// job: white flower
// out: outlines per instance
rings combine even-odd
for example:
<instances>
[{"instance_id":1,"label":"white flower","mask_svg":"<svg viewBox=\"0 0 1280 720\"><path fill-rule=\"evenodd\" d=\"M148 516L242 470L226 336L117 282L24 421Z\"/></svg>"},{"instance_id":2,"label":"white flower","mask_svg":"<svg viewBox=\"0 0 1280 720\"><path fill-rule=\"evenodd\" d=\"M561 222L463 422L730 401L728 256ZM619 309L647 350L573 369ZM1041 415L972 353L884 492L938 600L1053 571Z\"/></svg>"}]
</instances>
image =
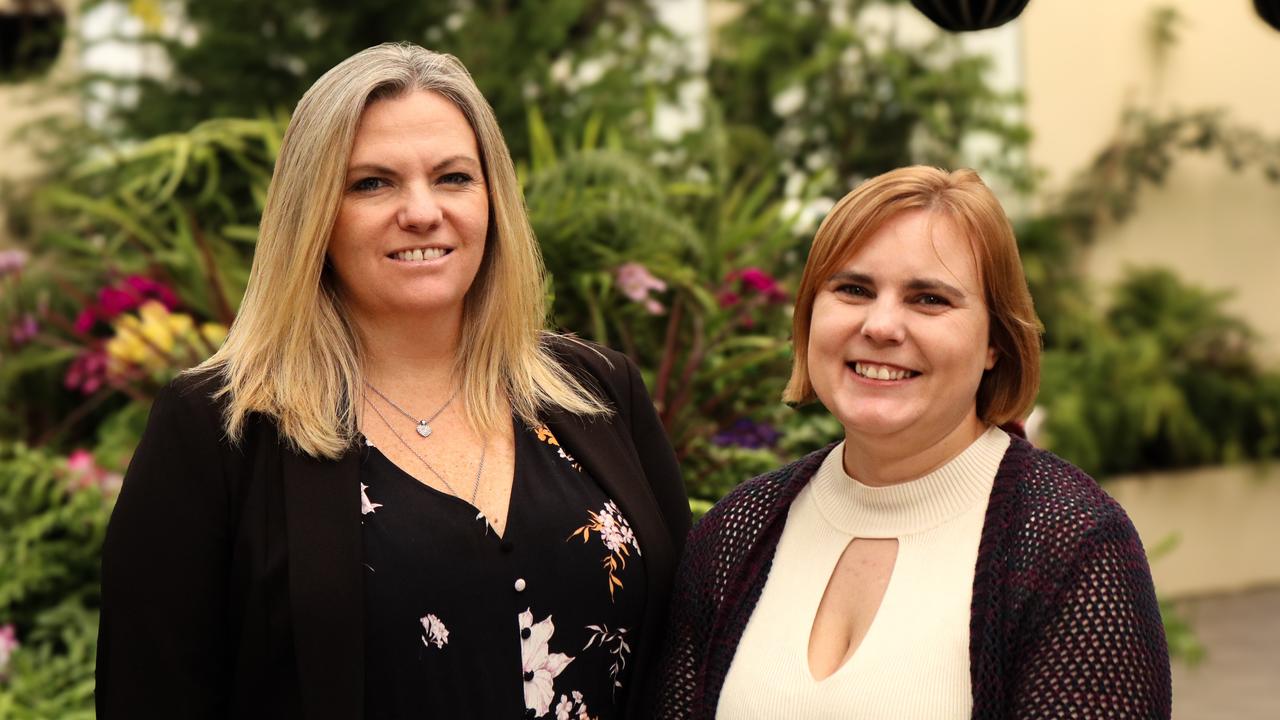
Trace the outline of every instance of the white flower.
<instances>
[{"instance_id":1,"label":"white flower","mask_svg":"<svg viewBox=\"0 0 1280 720\"><path fill-rule=\"evenodd\" d=\"M519 614L519 625L521 636L521 653L526 709L535 710L535 717L541 717L547 714L554 699L554 680L574 659L562 653L549 653L549 641L554 633L554 626L551 615L535 624L530 608Z\"/></svg>"},{"instance_id":2,"label":"white flower","mask_svg":"<svg viewBox=\"0 0 1280 720\"><path fill-rule=\"evenodd\" d=\"M367 484L361 483L361 511L362 515L374 513L377 508L382 507L382 504L370 502L366 492L368 488Z\"/></svg>"},{"instance_id":3,"label":"white flower","mask_svg":"<svg viewBox=\"0 0 1280 720\"><path fill-rule=\"evenodd\" d=\"M574 703L565 695L561 693L559 702L556 707L556 716L557 720L570 720L574 707Z\"/></svg>"},{"instance_id":4,"label":"white flower","mask_svg":"<svg viewBox=\"0 0 1280 720\"><path fill-rule=\"evenodd\" d=\"M438 648L443 648L448 642L449 631L440 619L433 614L429 614L419 619L423 627L423 634L422 641L425 646L429 647L433 644Z\"/></svg>"}]
</instances>

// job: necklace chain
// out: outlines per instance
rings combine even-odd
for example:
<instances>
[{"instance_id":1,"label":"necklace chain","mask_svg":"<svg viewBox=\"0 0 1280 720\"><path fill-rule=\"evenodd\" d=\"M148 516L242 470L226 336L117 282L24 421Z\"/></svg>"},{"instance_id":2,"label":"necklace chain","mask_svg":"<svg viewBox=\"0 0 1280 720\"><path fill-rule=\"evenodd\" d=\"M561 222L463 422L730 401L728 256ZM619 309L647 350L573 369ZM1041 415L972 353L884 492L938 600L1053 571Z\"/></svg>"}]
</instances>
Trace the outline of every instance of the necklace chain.
<instances>
[{"instance_id":1,"label":"necklace chain","mask_svg":"<svg viewBox=\"0 0 1280 720\"><path fill-rule=\"evenodd\" d=\"M379 397L403 416L415 422L417 433L424 438L429 437L432 433L431 423L449 406L456 397L461 388L456 388L446 401L432 414L424 419L418 419L392 400L366 380L364 384Z\"/></svg>"},{"instance_id":2,"label":"necklace chain","mask_svg":"<svg viewBox=\"0 0 1280 720\"><path fill-rule=\"evenodd\" d=\"M367 394L364 398L366 403L376 414L391 433L412 454L438 479L442 482L452 495L463 500L463 496L455 490L445 477L438 471L397 432L382 412L371 401L370 403ZM482 445L469 503L475 508L481 476L483 471L487 448L487 444L481 437Z\"/></svg>"}]
</instances>

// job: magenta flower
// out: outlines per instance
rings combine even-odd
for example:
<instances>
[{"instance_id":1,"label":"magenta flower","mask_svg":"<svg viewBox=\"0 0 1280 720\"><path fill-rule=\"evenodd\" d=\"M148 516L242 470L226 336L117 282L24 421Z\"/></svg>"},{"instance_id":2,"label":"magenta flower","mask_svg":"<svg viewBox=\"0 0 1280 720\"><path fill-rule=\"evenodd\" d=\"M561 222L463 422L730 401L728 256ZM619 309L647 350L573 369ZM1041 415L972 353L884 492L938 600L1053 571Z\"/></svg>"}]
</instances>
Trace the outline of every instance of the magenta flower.
<instances>
[{"instance_id":1,"label":"magenta flower","mask_svg":"<svg viewBox=\"0 0 1280 720\"><path fill-rule=\"evenodd\" d=\"M665 313L665 307L656 299L649 296L651 292L665 292L667 287L666 283L651 274L644 265L636 262L628 262L618 267L616 271L616 280L622 293L632 301L643 304L647 312L654 315Z\"/></svg>"},{"instance_id":2,"label":"magenta flower","mask_svg":"<svg viewBox=\"0 0 1280 720\"><path fill-rule=\"evenodd\" d=\"M767 301L773 303L786 301L786 294L771 275L757 267L748 267L740 270L731 272L726 278L727 282L739 281L742 289L765 297Z\"/></svg>"},{"instance_id":3,"label":"magenta flower","mask_svg":"<svg viewBox=\"0 0 1280 720\"><path fill-rule=\"evenodd\" d=\"M169 310L175 310L180 304L174 292L164 284L141 275L130 275L114 285L102 288L99 292L95 304L81 310L76 319L74 325L77 332L88 334L98 321L108 322L125 313L136 309L149 300L157 300Z\"/></svg>"},{"instance_id":4,"label":"magenta flower","mask_svg":"<svg viewBox=\"0 0 1280 720\"><path fill-rule=\"evenodd\" d=\"M91 395L105 385L107 377L107 355L100 349L92 348L84 351L73 360L64 377L64 386L69 389L78 391L86 395Z\"/></svg>"}]
</instances>

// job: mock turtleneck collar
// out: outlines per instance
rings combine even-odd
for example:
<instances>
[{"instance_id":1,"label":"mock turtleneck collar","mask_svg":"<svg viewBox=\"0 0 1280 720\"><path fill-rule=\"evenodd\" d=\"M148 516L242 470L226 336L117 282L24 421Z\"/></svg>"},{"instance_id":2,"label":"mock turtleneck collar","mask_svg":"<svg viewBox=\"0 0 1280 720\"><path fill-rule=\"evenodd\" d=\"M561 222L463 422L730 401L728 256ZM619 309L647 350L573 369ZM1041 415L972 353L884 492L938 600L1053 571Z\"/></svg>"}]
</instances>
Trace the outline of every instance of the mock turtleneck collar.
<instances>
[{"instance_id":1,"label":"mock turtleneck collar","mask_svg":"<svg viewBox=\"0 0 1280 720\"><path fill-rule=\"evenodd\" d=\"M961 453L941 467L917 479L885 487L873 487L862 484L843 471L844 442L838 443L827 457L812 480L813 497L823 517L841 531L861 537L898 537L924 531L945 523L989 496L996 472L1010 442L1009 435L993 425Z\"/></svg>"}]
</instances>

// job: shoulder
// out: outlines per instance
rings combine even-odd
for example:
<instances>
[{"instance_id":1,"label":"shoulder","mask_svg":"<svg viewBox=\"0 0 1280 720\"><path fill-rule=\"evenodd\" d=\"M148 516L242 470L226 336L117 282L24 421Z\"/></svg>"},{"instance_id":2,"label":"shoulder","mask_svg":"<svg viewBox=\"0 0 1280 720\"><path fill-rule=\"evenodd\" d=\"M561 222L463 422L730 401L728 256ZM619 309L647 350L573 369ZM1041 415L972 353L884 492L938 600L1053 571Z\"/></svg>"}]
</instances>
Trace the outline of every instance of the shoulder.
<instances>
[{"instance_id":1,"label":"shoulder","mask_svg":"<svg viewBox=\"0 0 1280 720\"><path fill-rule=\"evenodd\" d=\"M221 379L214 371L194 371L180 375L161 388L153 402L151 423L164 423L174 428L191 429L221 430L226 402L217 396L222 384Z\"/></svg>"},{"instance_id":2,"label":"shoulder","mask_svg":"<svg viewBox=\"0 0 1280 720\"><path fill-rule=\"evenodd\" d=\"M579 380L615 403L629 401L633 383L639 378L639 372L632 360L624 354L599 344L581 339L571 335L546 332L542 339L543 346L552 357Z\"/></svg>"},{"instance_id":3,"label":"shoulder","mask_svg":"<svg viewBox=\"0 0 1280 720\"><path fill-rule=\"evenodd\" d=\"M542 336L542 344L555 359L566 367L583 370L598 378L603 379L626 373L628 368L634 364L622 353L602 345L567 334L547 332Z\"/></svg>"},{"instance_id":4,"label":"shoulder","mask_svg":"<svg viewBox=\"0 0 1280 720\"><path fill-rule=\"evenodd\" d=\"M1025 440L1014 438L997 475L988 521L1002 524L1015 535L1014 544L1025 549L1038 549L1057 554L1068 548L1087 551L1083 544L1094 537L1137 539L1136 531L1122 507L1087 473L1052 452L1034 447Z\"/></svg>"}]
</instances>

